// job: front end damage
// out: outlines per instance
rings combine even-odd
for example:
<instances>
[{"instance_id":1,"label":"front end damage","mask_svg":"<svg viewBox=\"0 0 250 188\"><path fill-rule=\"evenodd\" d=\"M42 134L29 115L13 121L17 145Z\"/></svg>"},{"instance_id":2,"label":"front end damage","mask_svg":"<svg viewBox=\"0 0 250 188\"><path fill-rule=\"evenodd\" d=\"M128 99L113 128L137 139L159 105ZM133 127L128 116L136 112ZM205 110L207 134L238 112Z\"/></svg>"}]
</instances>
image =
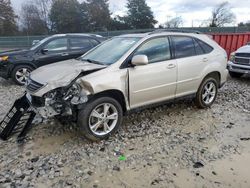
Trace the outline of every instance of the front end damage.
<instances>
[{"instance_id":1,"label":"front end damage","mask_svg":"<svg viewBox=\"0 0 250 188\"><path fill-rule=\"evenodd\" d=\"M68 117L70 116L75 117L78 108L81 108L81 106L88 101L87 95L84 91L79 84L75 83L65 88L58 88L51 91L47 93L41 97L33 96L29 93L25 93L22 97L15 101L15 102L10 110L1 122L0 125L0 139L6 140L10 137L16 133L19 133L18 137L18 141L22 141L25 137L35 117L37 116L43 119L48 119L55 116L60 115L60 117L66 116Z\"/></svg>"}]
</instances>

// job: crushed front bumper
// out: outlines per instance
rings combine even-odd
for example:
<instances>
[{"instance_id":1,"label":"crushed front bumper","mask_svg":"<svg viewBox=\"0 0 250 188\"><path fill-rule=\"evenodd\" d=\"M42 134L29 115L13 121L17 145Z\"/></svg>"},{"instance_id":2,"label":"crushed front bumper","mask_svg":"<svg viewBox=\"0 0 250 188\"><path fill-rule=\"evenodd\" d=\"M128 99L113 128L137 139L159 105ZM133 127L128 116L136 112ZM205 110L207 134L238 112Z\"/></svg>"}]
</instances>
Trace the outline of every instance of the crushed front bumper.
<instances>
[{"instance_id":1,"label":"crushed front bumper","mask_svg":"<svg viewBox=\"0 0 250 188\"><path fill-rule=\"evenodd\" d=\"M12 107L4 118L0 123L0 138L4 140L6 140L10 137L16 133L20 133L18 136L18 141L22 141L25 137L27 133L30 128L34 118L35 118L36 114L36 112L32 109L28 100L25 93L25 95L20 98L16 100Z\"/></svg>"},{"instance_id":2,"label":"crushed front bumper","mask_svg":"<svg viewBox=\"0 0 250 188\"><path fill-rule=\"evenodd\" d=\"M242 73L243 74L250 74L250 64L248 65L242 65L234 63L230 61L229 60L227 67L230 72Z\"/></svg>"}]
</instances>

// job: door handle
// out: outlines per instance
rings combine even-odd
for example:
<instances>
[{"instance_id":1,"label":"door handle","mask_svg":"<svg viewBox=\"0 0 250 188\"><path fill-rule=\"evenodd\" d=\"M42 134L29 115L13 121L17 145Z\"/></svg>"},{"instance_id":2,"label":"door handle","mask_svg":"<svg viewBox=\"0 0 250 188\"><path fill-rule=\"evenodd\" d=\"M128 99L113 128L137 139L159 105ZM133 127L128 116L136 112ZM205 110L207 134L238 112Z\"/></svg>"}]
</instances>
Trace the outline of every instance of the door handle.
<instances>
[{"instance_id":1,"label":"door handle","mask_svg":"<svg viewBox=\"0 0 250 188\"><path fill-rule=\"evenodd\" d=\"M61 56L68 56L70 54L66 53L62 53Z\"/></svg>"},{"instance_id":2,"label":"door handle","mask_svg":"<svg viewBox=\"0 0 250 188\"><path fill-rule=\"evenodd\" d=\"M167 67L167 69L171 69L176 67L176 65L171 63L171 65L170 63Z\"/></svg>"},{"instance_id":3,"label":"door handle","mask_svg":"<svg viewBox=\"0 0 250 188\"><path fill-rule=\"evenodd\" d=\"M203 58L203 62L207 62L208 60L208 58Z\"/></svg>"}]
</instances>

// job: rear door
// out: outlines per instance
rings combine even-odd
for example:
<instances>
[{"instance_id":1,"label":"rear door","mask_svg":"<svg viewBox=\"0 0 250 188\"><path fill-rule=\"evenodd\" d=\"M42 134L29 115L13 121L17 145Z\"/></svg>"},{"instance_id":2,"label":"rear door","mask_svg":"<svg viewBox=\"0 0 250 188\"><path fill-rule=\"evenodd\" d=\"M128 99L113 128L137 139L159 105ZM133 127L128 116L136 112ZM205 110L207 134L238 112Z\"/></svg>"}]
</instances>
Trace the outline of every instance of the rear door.
<instances>
[{"instance_id":1,"label":"rear door","mask_svg":"<svg viewBox=\"0 0 250 188\"><path fill-rule=\"evenodd\" d=\"M84 54L88 51L94 47L94 43L93 45L92 43L88 37L70 37L69 40L69 52L70 58L76 58Z\"/></svg>"},{"instance_id":2,"label":"rear door","mask_svg":"<svg viewBox=\"0 0 250 188\"><path fill-rule=\"evenodd\" d=\"M201 74L209 62L209 55L208 55L197 41L197 40L191 37L187 36L171 36L174 48L175 53L175 57L177 61L178 71L177 80L177 84L176 97L178 97L196 93L200 84L200 79Z\"/></svg>"},{"instance_id":3,"label":"rear door","mask_svg":"<svg viewBox=\"0 0 250 188\"><path fill-rule=\"evenodd\" d=\"M56 62L66 60L70 58L69 56L68 39L67 37L61 37L53 39L52 39L45 44L43 46L37 53L36 51L35 58L36 64L39 66L41 66Z\"/></svg>"},{"instance_id":4,"label":"rear door","mask_svg":"<svg viewBox=\"0 0 250 188\"><path fill-rule=\"evenodd\" d=\"M147 55L149 61L148 65L137 66L129 68L129 94L130 104L131 108L133 108L157 102L163 101L167 99L174 98L176 89L176 79L177 73L176 60L172 59L169 40L168 41L168 37L161 37L155 38L149 40L143 44L135 51L134 55Z\"/></svg>"}]
</instances>

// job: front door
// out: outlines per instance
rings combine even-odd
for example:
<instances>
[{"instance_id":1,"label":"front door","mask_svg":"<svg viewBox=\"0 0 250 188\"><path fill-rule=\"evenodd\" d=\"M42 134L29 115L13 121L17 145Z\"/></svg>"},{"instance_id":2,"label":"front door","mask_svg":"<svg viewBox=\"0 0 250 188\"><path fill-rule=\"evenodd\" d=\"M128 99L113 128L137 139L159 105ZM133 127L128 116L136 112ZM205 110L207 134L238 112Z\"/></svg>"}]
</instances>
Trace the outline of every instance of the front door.
<instances>
[{"instance_id":1,"label":"front door","mask_svg":"<svg viewBox=\"0 0 250 188\"><path fill-rule=\"evenodd\" d=\"M49 42L36 54L35 59L35 60L39 67L45 65L52 63L69 59L68 43L68 39L65 37L61 38L58 38L54 39Z\"/></svg>"},{"instance_id":2,"label":"front door","mask_svg":"<svg viewBox=\"0 0 250 188\"><path fill-rule=\"evenodd\" d=\"M175 97L177 76L177 69L176 60L171 59L170 45L168 37L161 37L157 38L151 39L140 46L133 55L147 55L149 61L148 65L137 66L129 68L129 93L130 107L133 108L158 102L173 98Z\"/></svg>"}]
</instances>

